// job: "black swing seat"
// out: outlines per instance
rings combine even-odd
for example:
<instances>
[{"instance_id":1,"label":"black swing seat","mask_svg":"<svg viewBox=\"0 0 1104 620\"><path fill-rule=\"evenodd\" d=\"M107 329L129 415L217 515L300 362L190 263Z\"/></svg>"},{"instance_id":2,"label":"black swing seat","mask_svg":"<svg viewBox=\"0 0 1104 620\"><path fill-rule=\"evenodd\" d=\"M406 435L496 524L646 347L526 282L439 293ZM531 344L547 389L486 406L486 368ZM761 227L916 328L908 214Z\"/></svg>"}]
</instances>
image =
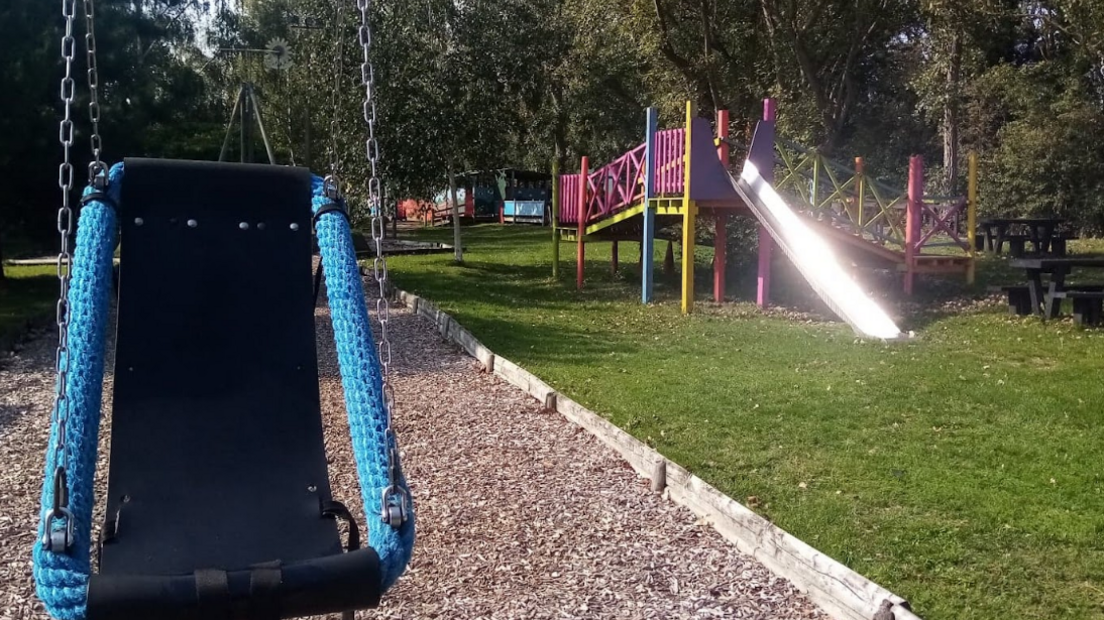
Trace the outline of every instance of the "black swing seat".
<instances>
[{"instance_id":1,"label":"black swing seat","mask_svg":"<svg viewBox=\"0 0 1104 620\"><path fill-rule=\"evenodd\" d=\"M89 620L266 620L371 608L379 602L381 575L378 554L367 548L344 552L334 517L326 511L332 504L320 411L311 270L311 177L306 170L275 166L127 159L119 211L122 235L108 495L98 571L91 577L87 599Z\"/></svg>"}]
</instances>

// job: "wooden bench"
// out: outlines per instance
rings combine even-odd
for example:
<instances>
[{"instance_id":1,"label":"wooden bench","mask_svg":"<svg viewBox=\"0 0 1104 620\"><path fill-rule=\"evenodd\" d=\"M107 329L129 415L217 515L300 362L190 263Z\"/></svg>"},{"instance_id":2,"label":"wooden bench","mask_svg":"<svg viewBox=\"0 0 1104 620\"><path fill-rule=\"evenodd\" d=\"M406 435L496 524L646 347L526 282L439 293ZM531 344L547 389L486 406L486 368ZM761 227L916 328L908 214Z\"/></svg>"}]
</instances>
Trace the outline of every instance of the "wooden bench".
<instances>
[{"instance_id":1,"label":"wooden bench","mask_svg":"<svg viewBox=\"0 0 1104 620\"><path fill-rule=\"evenodd\" d=\"M988 288L989 292L1006 294L1008 302L1008 309L1010 315L1024 316L1033 314L1034 310L1032 306L1029 287L1026 285L1009 285L1005 286L992 286Z\"/></svg>"},{"instance_id":2,"label":"wooden bench","mask_svg":"<svg viewBox=\"0 0 1104 620\"><path fill-rule=\"evenodd\" d=\"M1009 247L1009 252L1012 257L1018 258L1024 256L1026 249L1026 242L1030 241L1031 237L1026 234L1005 234L1002 240L995 235L990 235L986 232L982 230L977 233L975 240L975 249L980 251L988 247L989 251L999 255L1003 253L1005 242Z\"/></svg>"},{"instance_id":3,"label":"wooden bench","mask_svg":"<svg viewBox=\"0 0 1104 620\"><path fill-rule=\"evenodd\" d=\"M1067 256L1067 245L1068 241L1076 240L1080 237L1072 234L1060 234L1052 237L1050 251L1055 256Z\"/></svg>"},{"instance_id":4,"label":"wooden bench","mask_svg":"<svg viewBox=\"0 0 1104 620\"><path fill-rule=\"evenodd\" d=\"M1026 252L1026 244L1030 239L1029 235L1006 235L1003 240L1007 242L1009 247L1009 255L1014 258L1020 258L1024 256ZM997 250L997 254L1001 253L1002 248L998 247Z\"/></svg>"},{"instance_id":5,"label":"wooden bench","mask_svg":"<svg viewBox=\"0 0 1104 620\"><path fill-rule=\"evenodd\" d=\"M1104 307L1104 286L1097 286L1084 286L1069 290L1059 291L1047 296L1053 299L1068 299L1072 300L1074 322L1078 325L1096 325L1100 323L1102 311Z\"/></svg>"}]
</instances>

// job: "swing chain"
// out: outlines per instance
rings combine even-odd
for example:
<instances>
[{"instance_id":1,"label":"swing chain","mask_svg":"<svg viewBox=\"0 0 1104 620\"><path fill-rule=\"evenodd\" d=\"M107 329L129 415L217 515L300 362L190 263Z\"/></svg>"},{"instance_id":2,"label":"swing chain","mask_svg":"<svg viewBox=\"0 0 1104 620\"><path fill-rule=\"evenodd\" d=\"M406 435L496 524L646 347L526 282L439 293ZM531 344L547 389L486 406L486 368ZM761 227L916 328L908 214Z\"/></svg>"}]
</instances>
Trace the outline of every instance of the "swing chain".
<instances>
[{"instance_id":1,"label":"swing chain","mask_svg":"<svg viewBox=\"0 0 1104 620\"><path fill-rule=\"evenodd\" d=\"M87 70L90 95L89 111L92 128L91 143L93 160L89 167L89 183L93 185L100 192L106 188L107 177L105 164L101 161L102 141L99 130L100 116L98 69L97 54L94 23L95 19L95 11L94 0L83 0L86 23L86 33L85 38L88 70Z\"/></svg>"},{"instance_id":2,"label":"swing chain","mask_svg":"<svg viewBox=\"0 0 1104 620\"><path fill-rule=\"evenodd\" d=\"M73 166L70 159L74 130L72 116L75 82L71 73L76 44L73 34L74 19L76 11L75 0L62 0L62 13L65 23L65 33L61 42L61 52L65 70L60 87L60 96L65 113L59 127L59 139L63 153L63 161L60 165L58 183L62 193L62 202L57 214L57 230L60 236L60 251L57 257L56 268L59 284L59 297L56 307L56 322L58 330L58 343L55 356L57 386L54 407L56 433L54 447L54 490L52 507L43 514L43 547L54 553L65 553L72 543L73 517L68 509L67 486L67 446L69 402L67 391L69 306L68 301L71 271L70 239L73 219L70 197L73 186ZM62 520L65 527L54 529L55 520Z\"/></svg>"},{"instance_id":3,"label":"swing chain","mask_svg":"<svg viewBox=\"0 0 1104 620\"><path fill-rule=\"evenodd\" d=\"M375 132L377 121L374 74L370 56L372 39L370 24L371 0L356 0L361 17L359 40L363 53L363 60L361 66L362 84L365 88L365 97L363 105L363 117L367 125L366 154L370 167L368 183L368 201L371 217L371 230L376 252L373 264L373 275L379 286L376 308L380 329L379 356L382 369L383 402L386 418L385 440L388 452L388 485L382 492L381 517L385 523L396 529L409 519L409 495L399 485L399 464L395 434L392 427L392 413L394 405L394 394L389 375L392 354L388 331L390 316L387 286L387 266L383 251L384 222L378 165L379 161L379 148Z\"/></svg>"}]
</instances>

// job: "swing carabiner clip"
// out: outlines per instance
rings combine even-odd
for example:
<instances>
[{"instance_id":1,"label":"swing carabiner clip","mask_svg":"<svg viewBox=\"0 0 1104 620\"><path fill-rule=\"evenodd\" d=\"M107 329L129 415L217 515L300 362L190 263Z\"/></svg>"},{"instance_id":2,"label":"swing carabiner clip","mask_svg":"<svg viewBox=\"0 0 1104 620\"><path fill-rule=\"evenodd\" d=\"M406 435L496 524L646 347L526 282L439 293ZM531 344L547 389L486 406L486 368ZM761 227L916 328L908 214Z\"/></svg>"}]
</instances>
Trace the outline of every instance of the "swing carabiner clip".
<instances>
[{"instance_id":1,"label":"swing carabiner clip","mask_svg":"<svg viewBox=\"0 0 1104 620\"><path fill-rule=\"evenodd\" d=\"M409 493L404 489L397 485L392 485L385 488L382 493L381 512L381 519L387 524L394 529L398 529L408 520L409 516L408 508L410 500Z\"/></svg>"},{"instance_id":2,"label":"swing carabiner clip","mask_svg":"<svg viewBox=\"0 0 1104 620\"><path fill-rule=\"evenodd\" d=\"M336 175L327 175L323 181L323 195L331 200L336 201L341 198L340 183Z\"/></svg>"},{"instance_id":3,"label":"swing carabiner clip","mask_svg":"<svg viewBox=\"0 0 1104 620\"><path fill-rule=\"evenodd\" d=\"M108 183L107 167L101 161L94 161L89 164L89 183L96 191L101 192L106 190Z\"/></svg>"},{"instance_id":4,"label":"swing carabiner clip","mask_svg":"<svg viewBox=\"0 0 1104 620\"><path fill-rule=\"evenodd\" d=\"M48 509L43 518L44 533L41 542L44 548L53 553L66 553L73 542L74 536L74 516L68 508L62 507ZM53 528L54 519L63 519L66 527L60 528Z\"/></svg>"}]
</instances>

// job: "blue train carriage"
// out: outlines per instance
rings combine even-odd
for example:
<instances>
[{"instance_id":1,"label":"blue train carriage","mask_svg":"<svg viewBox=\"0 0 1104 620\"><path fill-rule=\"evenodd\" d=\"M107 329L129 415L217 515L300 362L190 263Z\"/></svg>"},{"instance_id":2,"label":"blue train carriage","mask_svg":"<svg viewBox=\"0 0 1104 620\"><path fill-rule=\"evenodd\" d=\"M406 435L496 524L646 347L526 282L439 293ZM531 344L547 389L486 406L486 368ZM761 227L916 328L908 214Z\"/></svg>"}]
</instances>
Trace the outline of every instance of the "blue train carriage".
<instances>
[{"instance_id":1,"label":"blue train carriage","mask_svg":"<svg viewBox=\"0 0 1104 620\"><path fill-rule=\"evenodd\" d=\"M457 184L469 190L466 194L466 213L476 220L497 220L501 223L529 223L548 225L551 220L551 176L547 173L508 168L463 173Z\"/></svg>"},{"instance_id":2,"label":"blue train carriage","mask_svg":"<svg viewBox=\"0 0 1104 620\"><path fill-rule=\"evenodd\" d=\"M541 172L514 170L503 170L506 184L506 189L501 209L501 222L506 223L525 223L541 225L549 225L551 221L551 175Z\"/></svg>"}]
</instances>

